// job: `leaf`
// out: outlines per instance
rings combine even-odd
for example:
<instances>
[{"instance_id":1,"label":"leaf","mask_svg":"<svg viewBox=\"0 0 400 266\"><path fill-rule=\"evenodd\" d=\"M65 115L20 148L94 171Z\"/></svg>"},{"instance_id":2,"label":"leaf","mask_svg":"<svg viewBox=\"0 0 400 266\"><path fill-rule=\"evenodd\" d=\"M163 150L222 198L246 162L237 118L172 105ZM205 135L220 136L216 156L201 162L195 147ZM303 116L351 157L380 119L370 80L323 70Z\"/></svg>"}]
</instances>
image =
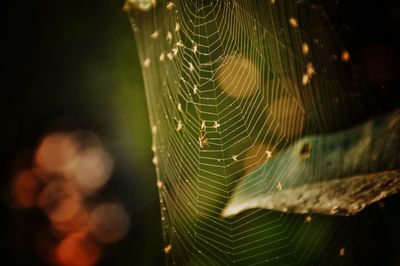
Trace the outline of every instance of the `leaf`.
<instances>
[{"instance_id":1,"label":"leaf","mask_svg":"<svg viewBox=\"0 0 400 266\"><path fill-rule=\"evenodd\" d=\"M400 112L398 110L388 115L371 121L352 129L328 135L307 137L300 140L272 159L266 162L257 170L241 179L239 183L222 214L225 217L232 216L249 209L256 208L268 209L286 212L301 213L310 212L331 215L354 215L370 204L398 192L400 188L399 153L399 128ZM287 163L286 171L276 172L278 168L282 168ZM277 177L273 174L278 173L282 175ZM275 187L269 184L277 183Z\"/></svg>"},{"instance_id":2,"label":"leaf","mask_svg":"<svg viewBox=\"0 0 400 266\"><path fill-rule=\"evenodd\" d=\"M339 179L308 185L301 186L296 188L283 190L242 202L238 200L229 204L223 213L224 217L235 215L247 209L256 208L272 209L284 212L301 213L308 213L308 212L332 215L352 215L357 213L367 206L399 191L400 187L400 172L395 170L371 174L351 177L344 180Z\"/></svg>"}]
</instances>

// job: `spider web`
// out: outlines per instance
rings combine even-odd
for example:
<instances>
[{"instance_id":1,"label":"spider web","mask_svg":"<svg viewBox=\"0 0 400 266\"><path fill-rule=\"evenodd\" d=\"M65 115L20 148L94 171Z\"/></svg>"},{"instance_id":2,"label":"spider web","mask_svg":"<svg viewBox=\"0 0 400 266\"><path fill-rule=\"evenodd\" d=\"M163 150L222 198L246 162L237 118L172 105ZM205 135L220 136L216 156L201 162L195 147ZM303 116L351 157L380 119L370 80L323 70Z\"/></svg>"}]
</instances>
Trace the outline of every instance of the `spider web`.
<instances>
[{"instance_id":1,"label":"spider web","mask_svg":"<svg viewBox=\"0 0 400 266\"><path fill-rule=\"evenodd\" d=\"M220 215L241 178L256 171L257 167L303 136L334 131L344 128L361 119L370 109L369 98L356 78L342 45L321 7L301 1L217 1L186 0L177 2L127 1L141 61L153 138L154 163L157 171L164 237L168 264L184 265L188 264L219 265L294 264L315 261L328 263L329 253L337 254L337 248L344 243L337 243L337 237L344 234L339 225L323 218L312 224L305 223L305 217L264 210L247 211L230 218L224 218ZM301 179L285 180L286 171L291 168L292 162L288 161L286 166L278 167L272 179L265 179L253 189L273 191L288 186L308 182L306 172Z\"/></svg>"}]
</instances>

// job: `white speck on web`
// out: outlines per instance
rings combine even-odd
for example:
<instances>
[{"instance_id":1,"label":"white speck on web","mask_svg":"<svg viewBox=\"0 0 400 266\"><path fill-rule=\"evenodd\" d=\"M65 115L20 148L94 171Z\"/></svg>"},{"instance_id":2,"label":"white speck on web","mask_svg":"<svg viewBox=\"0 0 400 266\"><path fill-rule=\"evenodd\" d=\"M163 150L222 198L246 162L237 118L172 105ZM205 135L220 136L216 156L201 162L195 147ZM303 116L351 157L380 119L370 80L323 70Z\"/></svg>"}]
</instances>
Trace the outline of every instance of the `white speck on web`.
<instances>
[{"instance_id":1,"label":"white speck on web","mask_svg":"<svg viewBox=\"0 0 400 266\"><path fill-rule=\"evenodd\" d=\"M150 37L152 39L157 39L159 36L159 31L155 30L157 31L153 31L155 32L151 34Z\"/></svg>"},{"instance_id":2,"label":"white speck on web","mask_svg":"<svg viewBox=\"0 0 400 266\"><path fill-rule=\"evenodd\" d=\"M145 67L149 67L151 62L150 58L146 58L143 63L144 68Z\"/></svg>"}]
</instances>

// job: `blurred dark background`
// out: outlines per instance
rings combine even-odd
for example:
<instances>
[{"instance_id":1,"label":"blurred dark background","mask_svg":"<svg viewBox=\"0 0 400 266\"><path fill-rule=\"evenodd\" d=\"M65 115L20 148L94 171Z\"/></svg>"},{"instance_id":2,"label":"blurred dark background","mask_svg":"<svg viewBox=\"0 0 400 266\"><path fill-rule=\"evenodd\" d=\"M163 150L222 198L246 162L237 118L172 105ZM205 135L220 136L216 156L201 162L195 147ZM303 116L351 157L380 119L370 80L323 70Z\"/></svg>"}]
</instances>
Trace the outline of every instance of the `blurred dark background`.
<instances>
[{"instance_id":1,"label":"blurred dark background","mask_svg":"<svg viewBox=\"0 0 400 266\"><path fill-rule=\"evenodd\" d=\"M37 1L2 1L0 10L1 44L0 145L0 265L46 265L48 255L39 248L43 237L49 234L49 223L45 214L37 209L16 208L10 190L14 176L22 170L32 167L34 151L43 137L54 131L90 130L98 136L114 161L114 169L106 186L95 196L91 198L91 202L119 202L130 215L130 229L124 238L103 248L99 265L161 265L163 261L163 244L155 172L152 165L151 138L142 80L133 36L127 16L122 10L124 1L55 1L41 0ZM48 241L57 245L58 238L50 236Z\"/></svg>"},{"instance_id":2,"label":"blurred dark background","mask_svg":"<svg viewBox=\"0 0 400 266\"><path fill-rule=\"evenodd\" d=\"M3 1L0 9L1 45L0 142L0 265L48 265L53 246L57 246L64 236L54 233L47 216L38 208L23 208L16 206L11 190L14 178L23 170L35 167L35 151L43 138L53 132L72 132L78 130L88 130L96 134L114 162L114 168L109 181L98 193L86 201L89 206L104 202L116 202L124 207L130 218L129 232L121 240L107 245L101 244L101 254L98 265L162 265L164 261L162 237L155 172L151 160L151 141L143 85L134 40L126 14L122 10L124 1L79 1L75 0L65 1L38 0L34 1ZM350 53L352 60L363 74L379 108L385 112L399 105L399 81L398 72L399 52L400 4L397 0L373 1L325 1L321 1ZM387 228L380 228L387 238L394 255L398 250L399 230L393 231L397 220L387 216ZM399 204L399 196L393 196L388 201L392 204Z\"/></svg>"}]
</instances>

